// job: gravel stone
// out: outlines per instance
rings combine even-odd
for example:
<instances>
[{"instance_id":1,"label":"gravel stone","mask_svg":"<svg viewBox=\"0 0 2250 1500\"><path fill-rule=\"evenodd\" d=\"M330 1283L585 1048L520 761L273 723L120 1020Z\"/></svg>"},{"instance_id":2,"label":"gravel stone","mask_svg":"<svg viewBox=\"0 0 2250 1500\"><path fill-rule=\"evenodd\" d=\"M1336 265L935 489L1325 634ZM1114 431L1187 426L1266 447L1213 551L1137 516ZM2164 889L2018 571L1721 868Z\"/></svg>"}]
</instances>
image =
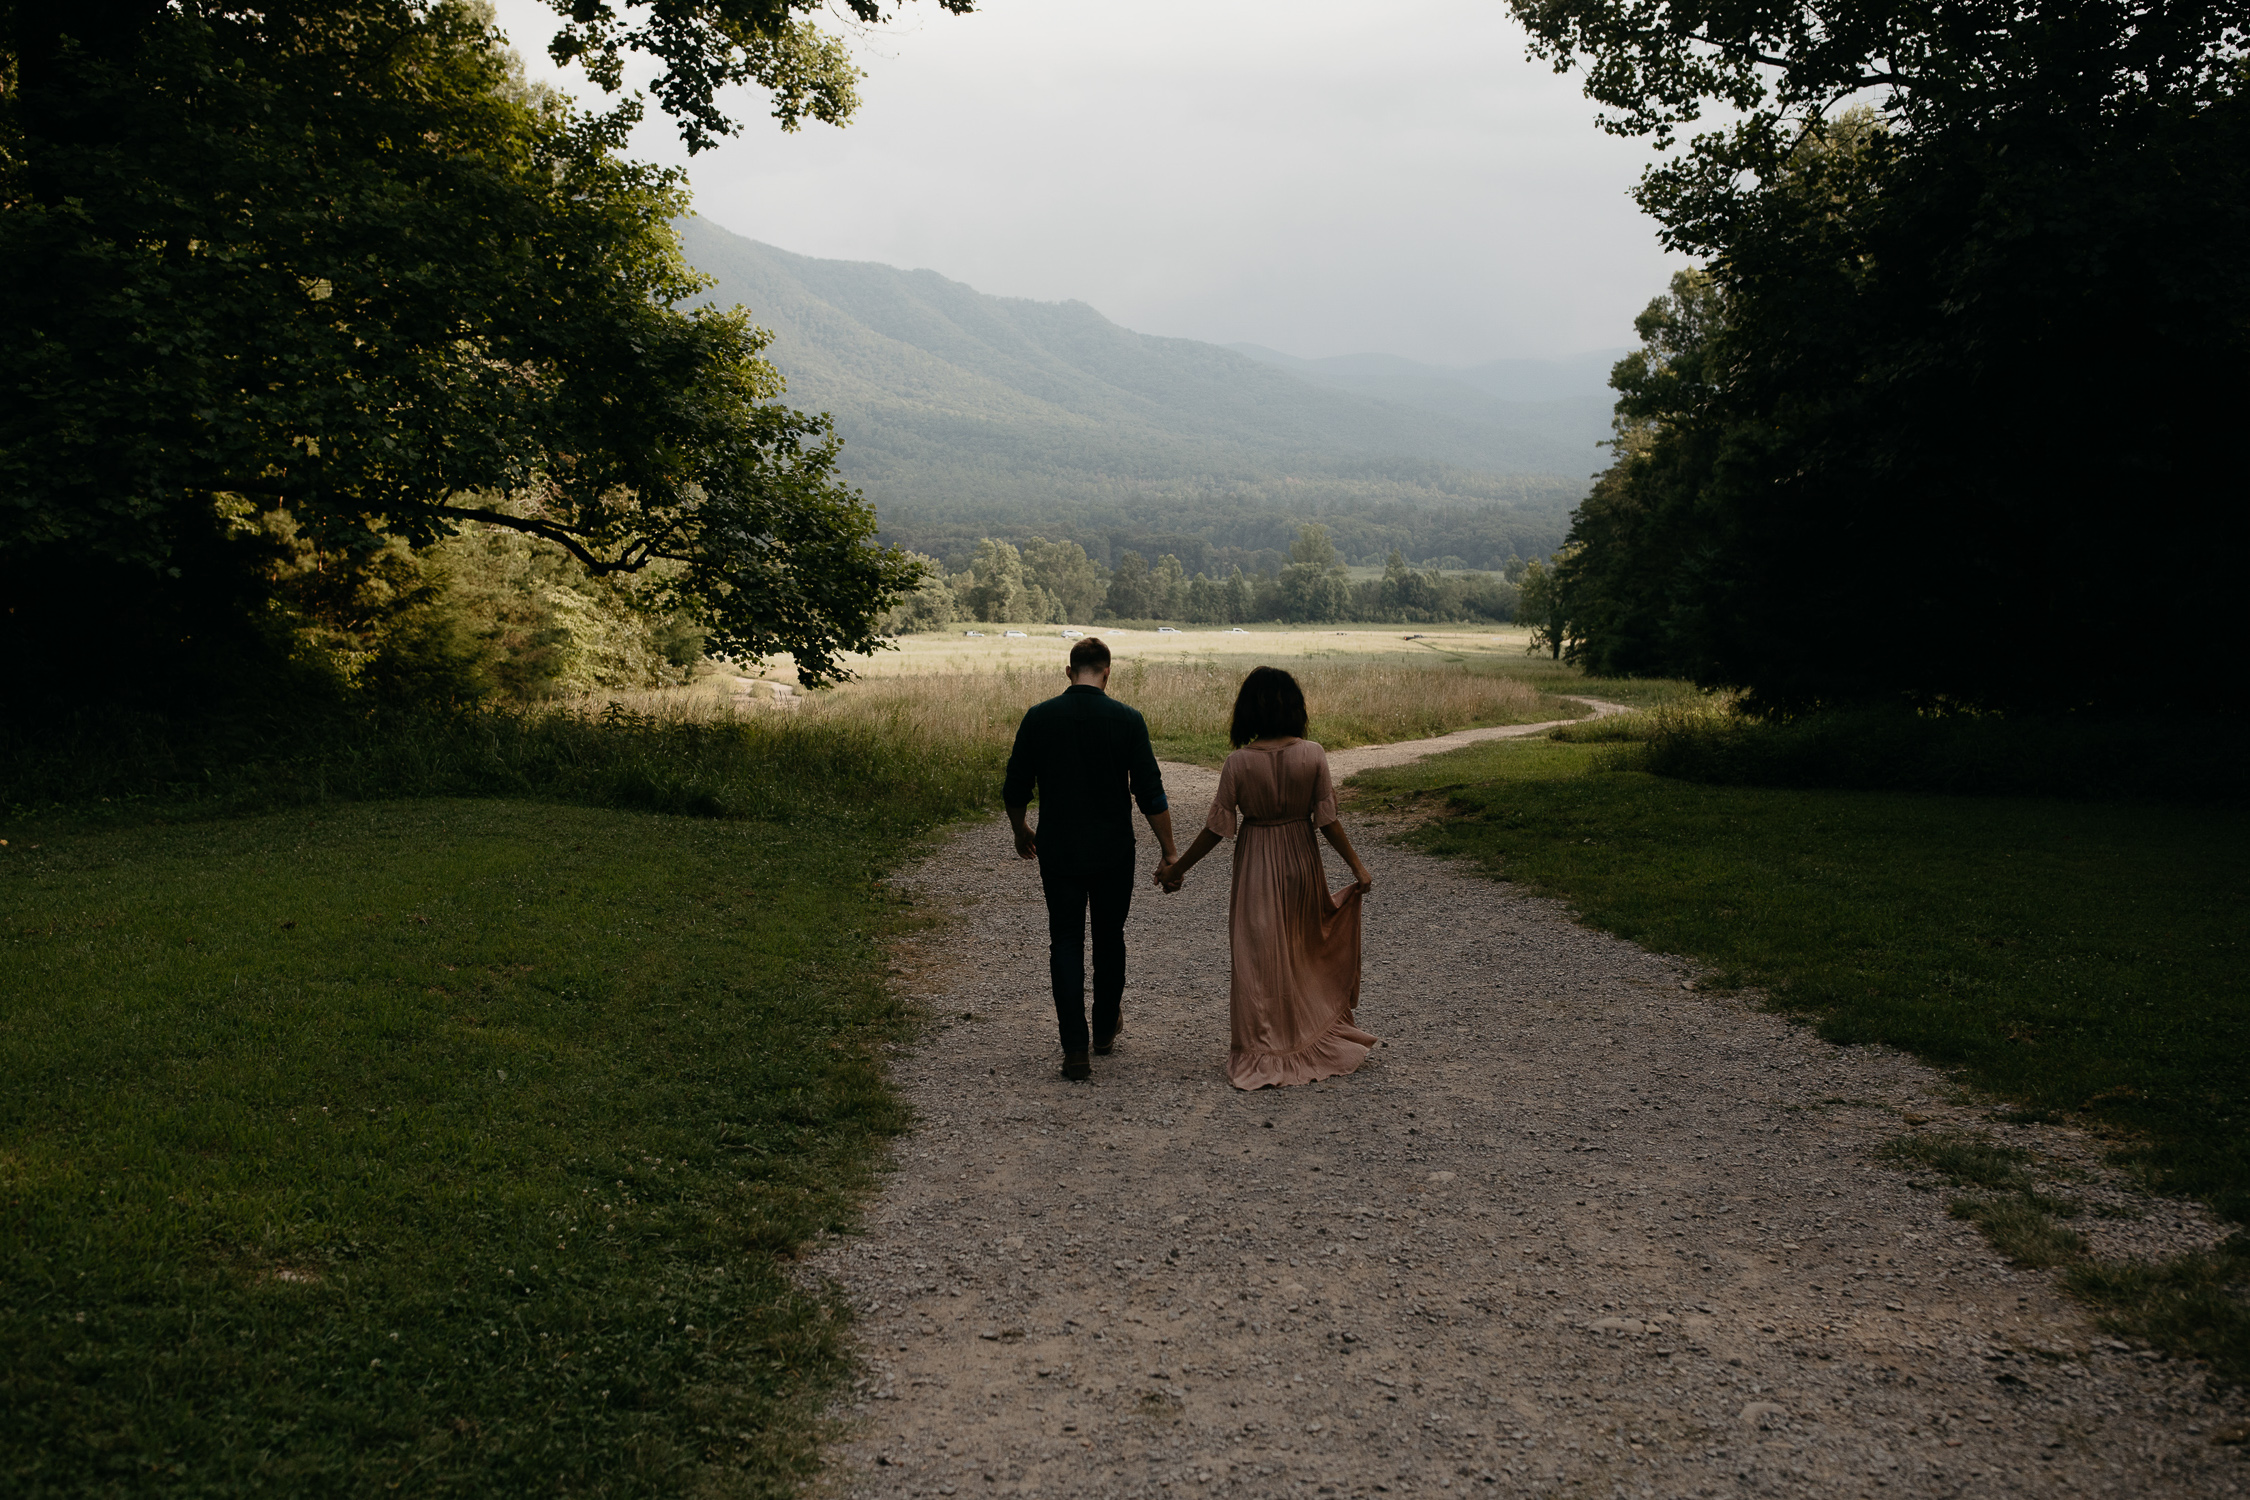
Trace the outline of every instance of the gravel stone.
<instances>
[{"instance_id":1,"label":"gravel stone","mask_svg":"<svg viewBox=\"0 0 2250 1500\"><path fill-rule=\"evenodd\" d=\"M899 952L900 982L933 1019L893 1066L917 1117L862 1233L826 1242L803 1267L851 1298L864 1373L842 1405L825 1489L854 1496L1795 1495L2220 1497L2250 1489L2249 1449L2198 1435L2243 1427L2244 1401L2208 1396L2200 1370L2103 1336L2047 1273L2015 1270L1945 1209L1946 1190L1874 1155L1908 1129L1978 1129L2033 1150L2062 1191L2144 1217L2074 1219L2103 1255L2171 1254L2224 1235L2195 1205L2147 1199L2102 1164L2099 1143L2059 1127L1993 1123L1939 1073L1887 1048L1837 1048L1744 997L1702 992L1688 965L1576 925L1564 905L1394 845L1352 818L1372 870L1360 1023L1386 1041L1356 1076L1246 1095L1227 1085L1226 861L1214 857L1172 898L1145 887L1134 903L1124 1037L1086 1085L1060 1079L1036 868L1016 860L1001 820L964 827L897 881L941 921ZM1190 835L1217 782L1213 771L1166 765L1176 819ZM1338 775L1425 746L1340 753Z\"/></svg>"}]
</instances>

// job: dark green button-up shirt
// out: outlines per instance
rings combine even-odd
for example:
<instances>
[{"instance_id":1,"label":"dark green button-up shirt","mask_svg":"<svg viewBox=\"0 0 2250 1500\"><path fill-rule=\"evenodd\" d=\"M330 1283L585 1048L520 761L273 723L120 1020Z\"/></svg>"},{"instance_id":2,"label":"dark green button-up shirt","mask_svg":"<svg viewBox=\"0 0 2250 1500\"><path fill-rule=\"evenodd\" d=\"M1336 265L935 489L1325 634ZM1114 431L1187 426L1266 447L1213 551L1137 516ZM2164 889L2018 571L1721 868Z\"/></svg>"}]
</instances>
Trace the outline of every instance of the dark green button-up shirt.
<instances>
[{"instance_id":1,"label":"dark green button-up shirt","mask_svg":"<svg viewBox=\"0 0 2250 1500\"><path fill-rule=\"evenodd\" d=\"M1042 858L1092 863L1130 858L1135 843L1131 810L1136 801L1143 815L1153 816L1169 808L1144 717L1092 685L1074 684L1059 696L1032 706L1019 726L1003 783L1003 801L1010 807L1028 806L1036 789L1041 807L1037 832Z\"/></svg>"}]
</instances>

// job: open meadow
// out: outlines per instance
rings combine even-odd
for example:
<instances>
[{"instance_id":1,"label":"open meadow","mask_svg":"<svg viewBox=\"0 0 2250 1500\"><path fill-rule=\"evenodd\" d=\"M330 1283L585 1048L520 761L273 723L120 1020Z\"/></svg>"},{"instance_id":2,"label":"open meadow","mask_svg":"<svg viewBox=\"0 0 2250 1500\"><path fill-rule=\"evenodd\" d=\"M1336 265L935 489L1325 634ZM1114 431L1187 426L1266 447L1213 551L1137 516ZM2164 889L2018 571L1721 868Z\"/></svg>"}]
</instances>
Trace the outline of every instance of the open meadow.
<instances>
[{"instance_id":1,"label":"open meadow","mask_svg":"<svg viewBox=\"0 0 2250 1500\"><path fill-rule=\"evenodd\" d=\"M1680 684L1586 679L1577 669L1526 654L1527 631L1510 629L1418 632L1410 628L1200 628L1166 632L1104 626L1085 630L1111 646L1115 660L1111 692L1146 715L1159 757L1215 767L1227 754L1226 722L1239 681L1254 665L1279 665L1299 677L1312 711L1311 735L1331 749L1425 737L1457 729L1582 717L1587 708L1572 694L1653 706L1691 696ZM723 671L684 689L606 696L576 706L591 715L612 701L660 719L709 720L776 705L796 715L840 723L892 723L937 741L1005 744L1026 707L1061 690L1070 640L1056 628L994 625L899 638L894 649L851 660L859 679L812 693L797 692L787 659L767 663L756 677Z\"/></svg>"}]
</instances>

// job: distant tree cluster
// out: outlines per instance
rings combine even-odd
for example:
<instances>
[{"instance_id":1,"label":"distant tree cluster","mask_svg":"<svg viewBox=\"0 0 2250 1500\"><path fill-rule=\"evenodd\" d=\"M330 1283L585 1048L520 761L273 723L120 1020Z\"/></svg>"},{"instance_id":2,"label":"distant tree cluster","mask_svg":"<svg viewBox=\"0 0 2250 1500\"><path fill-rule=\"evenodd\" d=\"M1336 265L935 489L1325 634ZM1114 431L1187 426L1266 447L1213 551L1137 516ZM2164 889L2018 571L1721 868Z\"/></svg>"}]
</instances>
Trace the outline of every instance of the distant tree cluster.
<instances>
[{"instance_id":1,"label":"distant tree cluster","mask_svg":"<svg viewBox=\"0 0 2250 1500\"><path fill-rule=\"evenodd\" d=\"M1374 473L1229 484L1071 485L1058 476L1042 498L1013 503L991 489L955 494L944 487L951 475L942 471L911 487L916 499L885 498L881 504L881 539L946 561L950 573L968 569L984 537L1075 541L1095 561L1114 571L1131 551L1147 562L1167 554L1178 557L1190 578L1202 572L1222 581L1237 566L1251 578L1287 566L1297 534L1307 522L1325 527L1339 555L1352 564L1381 566L1393 550L1419 565L1454 571L1499 571L1513 559L1547 555L1564 542L1572 504L1587 491L1584 481L1526 479L1503 481L1449 472L1420 473L1414 483L1385 479Z\"/></svg>"},{"instance_id":2,"label":"distant tree cluster","mask_svg":"<svg viewBox=\"0 0 2250 1500\"><path fill-rule=\"evenodd\" d=\"M1507 621L1515 617L1518 589L1514 579L1530 566L1513 559L1502 573L1461 576L1434 568L1414 569L1394 548L1379 579L1354 581L1325 526L1303 524L1280 566L1253 575L1236 565L1223 578L1204 571L1191 575L1176 554L1162 554L1152 563L1137 551L1124 551L1115 570L1093 561L1079 544L1034 538L1020 547L992 538L981 539L969 567L949 574L936 558L916 555L924 570L921 584L885 616L885 629L898 633L935 629L957 622L1082 625L1114 620L1214 625L1260 623Z\"/></svg>"}]
</instances>

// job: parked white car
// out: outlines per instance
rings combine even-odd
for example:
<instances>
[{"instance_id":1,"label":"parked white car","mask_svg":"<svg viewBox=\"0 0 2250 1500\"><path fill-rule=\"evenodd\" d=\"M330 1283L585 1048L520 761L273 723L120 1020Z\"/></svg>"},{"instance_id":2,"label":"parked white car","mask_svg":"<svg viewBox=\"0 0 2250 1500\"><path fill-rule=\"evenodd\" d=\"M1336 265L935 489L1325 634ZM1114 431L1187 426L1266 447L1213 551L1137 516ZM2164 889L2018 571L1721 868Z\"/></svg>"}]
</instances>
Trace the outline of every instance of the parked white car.
<instances>
[{"instance_id":1,"label":"parked white car","mask_svg":"<svg viewBox=\"0 0 2250 1500\"><path fill-rule=\"evenodd\" d=\"M1004 638L1027 638L1028 633L1023 631L1013 630L1003 631Z\"/></svg>"},{"instance_id":2,"label":"parked white car","mask_svg":"<svg viewBox=\"0 0 2250 1500\"><path fill-rule=\"evenodd\" d=\"M1060 638L1067 639L1078 639L1083 638L1083 632L1072 629L1065 629L1060 632Z\"/></svg>"},{"instance_id":3,"label":"parked white car","mask_svg":"<svg viewBox=\"0 0 2250 1500\"><path fill-rule=\"evenodd\" d=\"M1177 628L1168 626L1160 626L1157 633L1181 633Z\"/></svg>"},{"instance_id":4,"label":"parked white car","mask_svg":"<svg viewBox=\"0 0 2250 1500\"><path fill-rule=\"evenodd\" d=\"M1226 633L1237 634L1247 634L1248 632L1241 627L1233 627Z\"/></svg>"},{"instance_id":5,"label":"parked white car","mask_svg":"<svg viewBox=\"0 0 2250 1500\"><path fill-rule=\"evenodd\" d=\"M979 631L969 630L964 632L964 637L975 638L983 638L986 633Z\"/></svg>"}]
</instances>

